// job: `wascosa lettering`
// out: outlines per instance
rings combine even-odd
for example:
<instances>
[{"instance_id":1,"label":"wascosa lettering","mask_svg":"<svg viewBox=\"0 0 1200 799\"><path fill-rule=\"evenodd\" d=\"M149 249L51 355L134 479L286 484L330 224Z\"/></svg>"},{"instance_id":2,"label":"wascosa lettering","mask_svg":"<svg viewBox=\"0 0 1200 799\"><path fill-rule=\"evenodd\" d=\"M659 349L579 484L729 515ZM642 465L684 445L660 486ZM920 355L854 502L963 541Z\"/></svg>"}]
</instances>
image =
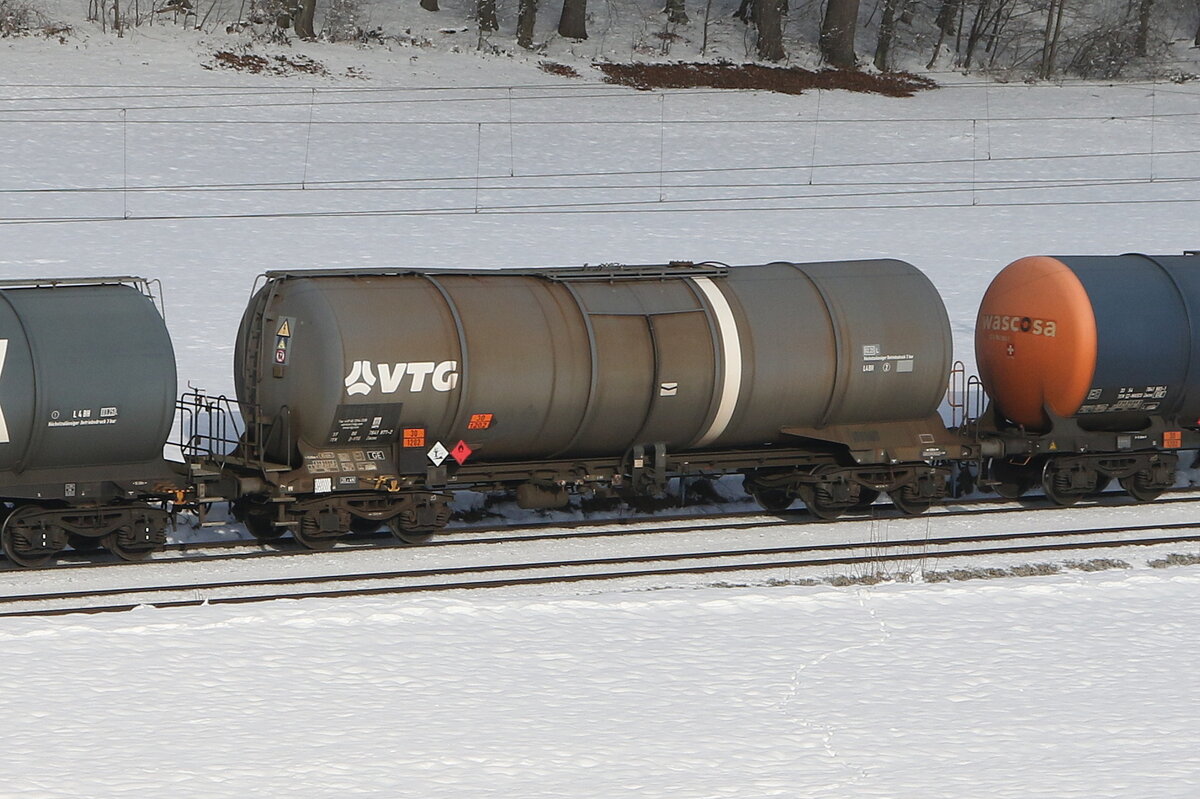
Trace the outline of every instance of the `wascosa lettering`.
<instances>
[{"instance_id":1,"label":"wascosa lettering","mask_svg":"<svg viewBox=\"0 0 1200 799\"><path fill-rule=\"evenodd\" d=\"M984 330L1012 332L1023 332L1050 337L1056 337L1057 326L1055 321L1039 319L1023 316L1015 316L983 314L980 319L981 326Z\"/></svg>"},{"instance_id":2,"label":"wascosa lettering","mask_svg":"<svg viewBox=\"0 0 1200 799\"><path fill-rule=\"evenodd\" d=\"M367 395L377 386L382 394L393 394L400 390L402 384L407 376L408 391L416 393L424 390L428 387L438 392L447 392L457 387L459 378L458 361L391 363L375 363L365 360L355 360L344 382L348 395Z\"/></svg>"}]
</instances>

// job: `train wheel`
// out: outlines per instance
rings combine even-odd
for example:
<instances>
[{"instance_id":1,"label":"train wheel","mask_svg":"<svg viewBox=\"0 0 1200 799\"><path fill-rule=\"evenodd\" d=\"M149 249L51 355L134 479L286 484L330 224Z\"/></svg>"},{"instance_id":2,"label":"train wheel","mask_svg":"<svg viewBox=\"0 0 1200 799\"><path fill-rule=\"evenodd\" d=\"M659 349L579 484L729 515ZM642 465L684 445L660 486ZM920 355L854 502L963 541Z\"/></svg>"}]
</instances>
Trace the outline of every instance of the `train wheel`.
<instances>
[{"instance_id":1,"label":"train wheel","mask_svg":"<svg viewBox=\"0 0 1200 799\"><path fill-rule=\"evenodd\" d=\"M833 505L826 500L817 486L802 483L797 490L799 496L811 514L823 520L833 520L839 518L849 507L845 505Z\"/></svg>"},{"instance_id":2,"label":"train wheel","mask_svg":"<svg viewBox=\"0 0 1200 799\"><path fill-rule=\"evenodd\" d=\"M1120 485L1129 495L1139 502L1151 502L1158 498L1165 490L1162 486L1154 484L1150 479L1150 475L1146 472L1138 472L1127 477L1119 478Z\"/></svg>"},{"instance_id":3,"label":"train wheel","mask_svg":"<svg viewBox=\"0 0 1200 799\"><path fill-rule=\"evenodd\" d=\"M259 542L271 542L280 539L287 530L287 528L275 526L270 518L257 514L249 514L242 520L248 530Z\"/></svg>"},{"instance_id":4,"label":"train wheel","mask_svg":"<svg viewBox=\"0 0 1200 799\"><path fill-rule=\"evenodd\" d=\"M931 506L933 500L921 497L911 486L906 486L889 493L889 498L898 510L905 514L914 516L924 514Z\"/></svg>"},{"instance_id":5,"label":"train wheel","mask_svg":"<svg viewBox=\"0 0 1200 799\"><path fill-rule=\"evenodd\" d=\"M241 499L234 503L232 510L235 518L243 523L248 531L260 542L269 542L278 540L287 531L285 527L276 526L273 522L274 507L267 503L258 503L245 499Z\"/></svg>"},{"instance_id":6,"label":"train wheel","mask_svg":"<svg viewBox=\"0 0 1200 799\"><path fill-rule=\"evenodd\" d=\"M309 524L309 518L305 517L301 522L290 530L295 541L305 548L314 551L327 551L336 547L338 535L320 535L314 524Z\"/></svg>"},{"instance_id":7,"label":"train wheel","mask_svg":"<svg viewBox=\"0 0 1200 799\"><path fill-rule=\"evenodd\" d=\"M856 512L862 512L867 510L879 497L881 492L877 490L861 487L858 500L851 506L850 510Z\"/></svg>"},{"instance_id":8,"label":"train wheel","mask_svg":"<svg viewBox=\"0 0 1200 799\"><path fill-rule=\"evenodd\" d=\"M368 534L376 532L381 527L381 522L377 520L368 519L356 516L352 516L350 520L350 531L359 534Z\"/></svg>"},{"instance_id":9,"label":"train wheel","mask_svg":"<svg viewBox=\"0 0 1200 799\"><path fill-rule=\"evenodd\" d=\"M750 492L755 501L766 511L775 512L786 510L794 503L794 498L782 489L759 489Z\"/></svg>"},{"instance_id":10,"label":"train wheel","mask_svg":"<svg viewBox=\"0 0 1200 799\"><path fill-rule=\"evenodd\" d=\"M1027 468L1018 467L1005 461L993 458L988 464L987 471L991 480L996 482L993 487L999 496L1009 499L1017 499L1029 491L1035 483Z\"/></svg>"},{"instance_id":11,"label":"train wheel","mask_svg":"<svg viewBox=\"0 0 1200 799\"><path fill-rule=\"evenodd\" d=\"M1070 473L1047 467L1043 477L1042 484L1045 494L1051 501L1060 506L1067 507L1075 505L1085 494L1072 490Z\"/></svg>"},{"instance_id":12,"label":"train wheel","mask_svg":"<svg viewBox=\"0 0 1200 799\"><path fill-rule=\"evenodd\" d=\"M293 538L302 546L307 549L315 551L328 551L334 548L337 542L337 536L316 536L304 533L298 527L291 530Z\"/></svg>"},{"instance_id":13,"label":"train wheel","mask_svg":"<svg viewBox=\"0 0 1200 799\"><path fill-rule=\"evenodd\" d=\"M335 547L340 536L350 531L351 519L349 512L342 509L307 510L291 529L293 538L305 548L316 551L327 551Z\"/></svg>"},{"instance_id":14,"label":"train wheel","mask_svg":"<svg viewBox=\"0 0 1200 799\"><path fill-rule=\"evenodd\" d=\"M400 542L407 545L416 546L426 544L433 538L435 530L412 529L404 525L398 515L387 522L389 528L395 538Z\"/></svg>"},{"instance_id":15,"label":"train wheel","mask_svg":"<svg viewBox=\"0 0 1200 799\"><path fill-rule=\"evenodd\" d=\"M67 540L66 532L62 528L36 523L30 523L29 519L41 511L35 507L15 509L5 521L0 536L4 552L11 562L26 568L40 568L52 563L60 551L65 547Z\"/></svg>"},{"instance_id":16,"label":"train wheel","mask_svg":"<svg viewBox=\"0 0 1200 799\"><path fill-rule=\"evenodd\" d=\"M98 551L103 544L99 538L75 534L69 534L68 539L69 543L73 550L80 553L92 553Z\"/></svg>"},{"instance_id":17,"label":"train wheel","mask_svg":"<svg viewBox=\"0 0 1200 799\"><path fill-rule=\"evenodd\" d=\"M147 545L135 539L132 528L128 526L123 526L105 536L101 540L104 548L121 559L130 562L141 562L147 560L153 552L153 545Z\"/></svg>"}]
</instances>

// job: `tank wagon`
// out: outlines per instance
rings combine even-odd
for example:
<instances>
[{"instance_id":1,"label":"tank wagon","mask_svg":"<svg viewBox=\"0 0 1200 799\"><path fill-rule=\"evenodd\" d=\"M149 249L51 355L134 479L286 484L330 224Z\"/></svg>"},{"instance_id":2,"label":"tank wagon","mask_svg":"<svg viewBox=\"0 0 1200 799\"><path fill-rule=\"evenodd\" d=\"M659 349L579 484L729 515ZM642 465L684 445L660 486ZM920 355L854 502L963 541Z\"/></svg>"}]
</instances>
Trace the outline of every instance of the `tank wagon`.
<instances>
[{"instance_id":1,"label":"tank wagon","mask_svg":"<svg viewBox=\"0 0 1200 799\"><path fill-rule=\"evenodd\" d=\"M62 550L105 547L129 561L145 558L162 544L174 511L226 502L261 540L290 534L309 548L329 548L345 533L387 525L402 542L419 544L447 522L455 490L512 491L523 508L561 508L572 494L628 499L662 496L672 480L741 473L747 489L765 509L783 509L798 499L822 519L866 507L885 491L902 511L919 514L955 485L967 490L974 481L1013 498L1039 485L1051 500L1067 506L1117 480L1136 500L1149 501L1174 483L1180 450L1200 448L1200 256L1038 256L1014 261L995 278L980 304L975 341L982 389L974 417L947 427L938 412L952 366L948 314L929 280L912 266L893 260L766 264L734 268L714 263L492 271L407 269L268 272L244 311L235 346L235 402L191 393L180 403L183 464L162 457L176 407L176 372L171 342L147 280L127 277L0 282L0 540L11 563L42 566Z\"/></svg>"},{"instance_id":2,"label":"tank wagon","mask_svg":"<svg viewBox=\"0 0 1200 799\"><path fill-rule=\"evenodd\" d=\"M41 566L69 544L82 551L103 545L125 559L142 559L164 542L168 515L163 503L183 487L163 457L176 403L176 370L171 340L145 280L133 277L0 282L0 504L0 538L9 560L24 566Z\"/></svg>"},{"instance_id":3,"label":"tank wagon","mask_svg":"<svg viewBox=\"0 0 1200 799\"><path fill-rule=\"evenodd\" d=\"M364 270L270 272L245 311L236 344L235 385L245 429L231 453L192 470L213 480L208 494L233 498L235 512L258 537L273 538L288 530L307 547L326 548L345 532L387 524L402 541L418 542L446 523L453 489L512 490L523 508L563 507L571 492L629 496L660 495L672 478L742 472L749 491L767 508L783 508L800 498L818 515L831 518L887 492L906 512L920 512L945 493L949 459L967 453L937 415L951 360L950 330L943 302L925 275L895 259L803 264L782 262L731 269L719 264L674 263L660 266L607 266L530 271Z\"/></svg>"},{"instance_id":4,"label":"tank wagon","mask_svg":"<svg viewBox=\"0 0 1200 799\"><path fill-rule=\"evenodd\" d=\"M1115 478L1135 498L1148 502L1174 484L1179 450L1200 448L1200 268L1200 257L1128 254L1119 256L1035 256L1013 262L995 277L982 301L976 326L975 347L982 383L991 403L974 430L992 456L987 471L999 494L1015 497L1039 484L1051 499L1066 506L1103 489Z\"/></svg>"}]
</instances>

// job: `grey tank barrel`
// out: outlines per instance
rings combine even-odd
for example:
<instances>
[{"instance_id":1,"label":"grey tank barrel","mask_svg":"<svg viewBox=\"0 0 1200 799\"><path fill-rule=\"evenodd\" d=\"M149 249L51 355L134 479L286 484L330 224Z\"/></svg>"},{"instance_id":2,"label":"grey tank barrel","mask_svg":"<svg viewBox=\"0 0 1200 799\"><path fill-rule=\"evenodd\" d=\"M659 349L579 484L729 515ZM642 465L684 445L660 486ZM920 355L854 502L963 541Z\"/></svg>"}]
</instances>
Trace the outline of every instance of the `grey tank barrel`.
<instances>
[{"instance_id":1,"label":"grey tank barrel","mask_svg":"<svg viewBox=\"0 0 1200 799\"><path fill-rule=\"evenodd\" d=\"M0 283L0 482L46 470L162 462L163 447L172 425L176 396L176 371L173 348L163 319L144 289L145 282L136 278L91 278L83 279Z\"/></svg>"},{"instance_id":2,"label":"grey tank barrel","mask_svg":"<svg viewBox=\"0 0 1200 799\"><path fill-rule=\"evenodd\" d=\"M384 270L271 272L243 316L235 358L236 393L246 415L268 425L285 418L287 430L267 442L270 457L294 464L296 451L362 445L424 447L463 440L479 461L504 461L613 455L640 443L661 443L674 452L783 444L782 428L927 419L942 401L951 358L950 330L944 305L930 281L912 265L891 259L806 264L781 262L737 268L706 264L537 270Z\"/></svg>"}]
</instances>

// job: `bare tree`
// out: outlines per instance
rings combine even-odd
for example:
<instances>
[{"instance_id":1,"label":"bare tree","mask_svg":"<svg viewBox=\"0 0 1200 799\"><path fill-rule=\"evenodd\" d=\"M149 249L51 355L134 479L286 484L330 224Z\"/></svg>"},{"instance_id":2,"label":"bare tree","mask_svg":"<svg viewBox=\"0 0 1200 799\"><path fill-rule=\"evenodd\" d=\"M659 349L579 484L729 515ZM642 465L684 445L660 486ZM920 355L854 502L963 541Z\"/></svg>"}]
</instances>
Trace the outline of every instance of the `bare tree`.
<instances>
[{"instance_id":1,"label":"bare tree","mask_svg":"<svg viewBox=\"0 0 1200 799\"><path fill-rule=\"evenodd\" d=\"M900 14L904 0L885 0L874 59L875 66L882 71L888 71L890 52L895 36L895 30L897 18Z\"/></svg>"},{"instance_id":2,"label":"bare tree","mask_svg":"<svg viewBox=\"0 0 1200 799\"><path fill-rule=\"evenodd\" d=\"M314 27L314 21L316 0L301 0L294 15L293 26L296 35L302 39L311 40L316 38Z\"/></svg>"},{"instance_id":3,"label":"bare tree","mask_svg":"<svg viewBox=\"0 0 1200 799\"><path fill-rule=\"evenodd\" d=\"M498 29L498 24L496 12L496 0L477 0L476 11L476 19L480 32L490 31L494 31Z\"/></svg>"},{"instance_id":4,"label":"bare tree","mask_svg":"<svg viewBox=\"0 0 1200 799\"><path fill-rule=\"evenodd\" d=\"M782 40L782 12L780 0L754 0L752 8L752 15L757 32L756 52L759 58L769 61L782 61L786 56Z\"/></svg>"},{"instance_id":5,"label":"bare tree","mask_svg":"<svg viewBox=\"0 0 1200 799\"><path fill-rule=\"evenodd\" d=\"M587 39L586 20L586 0L564 0L557 32L564 37L574 39Z\"/></svg>"},{"instance_id":6,"label":"bare tree","mask_svg":"<svg viewBox=\"0 0 1200 799\"><path fill-rule=\"evenodd\" d=\"M937 61L947 36L956 33L956 24L960 14L962 0L943 0L936 18L936 23L938 30L938 37L930 60L926 68L932 68Z\"/></svg>"},{"instance_id":7,"label":"bare tree","mask_svg":"<svg viewBox=\"0 0 1200 799\"><path fill-rule=\"evenodd\" d=\"M1194 41L1195 46L1200 47L1200 22L1198 22L1197 30L1196 35ZM1200 11L1200 0L1197 0L1197 10Z\"/></svg>"},{"instance_id":8,"label":"bare tree","mask_svg":"<svg viewBox=\"0 0 1200 799\"><path fill-rule=\"evenodd\" d=\"M532 49L538 5L537 0L519 0L518 7L517 40L518 45L526 49Z\"/></svg>"},{"instance_id":9,"label":"bare tree","mask_svg":"<svg viewBox=\"0 0 1200 799\"><path fill-rule=\"evenodd\" d=\"M859 0L829 0L820 30L819 47L823 59L828 63L838 68L854 68L857 63L854 47L854 43L859 5Z\"/></svg>"},{"instance_id":10,"label":"bare tree","mask_svg":"<svg viewBox=\"0 0 1200 799\"><path fill-rule=\"evenodd\" d=\"M995 29L996 22L1003 12L1006 0L998 0L993 8L993 0L979 0L968 36L966 51L963 63L964 69L969 69L979 43L987 34L989 28ZM989 50L990 48L990 40L995 37L989 37Z\"/></svg>"},{"instance_id":11,"label":"bare tree","mask_svg":"<svg viewBox=\"0 0 1200 799\"><path fill-rule=\"evenodd\" d=\"M1149 34L1152 10L1154 0L1140 0L1138 15L1138 21L1134 47L1136 55L1140 57L1147 56Z\"/></svg>"},{"instance_id":12,"label":"bare tree","mask_svg":"<svg viewBox=\"0 0 1200 799\"><path fill-rule=\"evenodd\" d=\"M1058 45L1062 31L1062 21L1065 8L1066 0L1051 0L1047 12L1047 18L1043 40L1043 46L1039 74L1042 79L1047 79L1053 74Z\"/></svg>"}]
</instances>

